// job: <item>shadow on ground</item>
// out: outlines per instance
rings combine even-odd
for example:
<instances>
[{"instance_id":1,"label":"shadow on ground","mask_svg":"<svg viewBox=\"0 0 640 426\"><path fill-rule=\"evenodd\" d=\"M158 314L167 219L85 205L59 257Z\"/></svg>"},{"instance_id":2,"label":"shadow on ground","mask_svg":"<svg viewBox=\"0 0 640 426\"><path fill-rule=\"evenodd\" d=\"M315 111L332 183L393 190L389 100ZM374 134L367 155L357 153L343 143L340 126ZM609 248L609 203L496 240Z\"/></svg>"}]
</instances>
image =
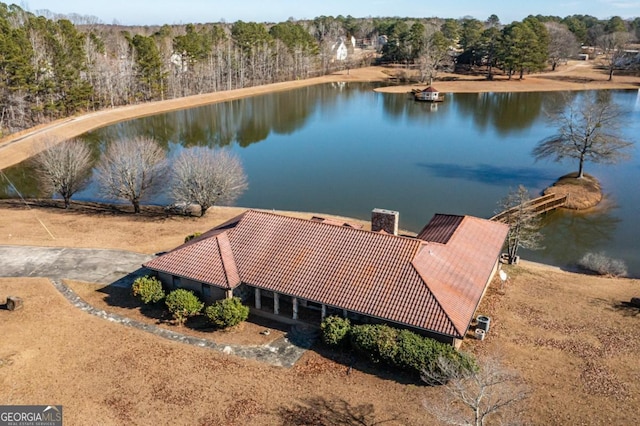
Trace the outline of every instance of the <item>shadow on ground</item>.
<instances>
[{"instance_id":1,"label":"shadow on ground","mask_svg":"<svg viewBox=\"0 0 640 426\"><path fill-rule=\"evenodd\" d=\"M623 316L632 317L640 316L640 307L626 301L622 301L612 304L613 310L617 311L623 314Z\"/></svg>"},{"instance_id":2,"label":"shadow on ground","mask_svg":"<svg viewBox=\"0 0 640 426\"><path fill-rule=\"evenodd\" d=\"M396 418L392 418L378 419L373 404L352 405L348 402L342 399L328 400L322 397L316 397L303 400L296 402L292 407L279 407L277 414L281 417L283 425L317 425L321 426L328 425L348 425L361 426L378 425L390 422L396 421Z\"/></svg>"}]
</instances>

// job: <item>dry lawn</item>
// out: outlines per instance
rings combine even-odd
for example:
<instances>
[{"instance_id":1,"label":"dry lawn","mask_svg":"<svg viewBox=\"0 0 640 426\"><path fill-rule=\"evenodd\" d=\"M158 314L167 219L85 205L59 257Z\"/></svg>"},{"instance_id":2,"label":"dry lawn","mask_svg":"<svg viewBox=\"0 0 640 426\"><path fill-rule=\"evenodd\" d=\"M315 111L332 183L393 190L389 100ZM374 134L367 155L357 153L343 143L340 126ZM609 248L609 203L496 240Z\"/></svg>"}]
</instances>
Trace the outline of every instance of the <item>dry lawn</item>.
<instances>
[{"instance_id":1,"label":"dry lawn","mask_svg":"<svg viewBox=\"0 0 640 426\"><path fill-rule=\"evenodd\" d=\"M248 424L370 424L387 420L393 425L434 424L422 404L439 402L440 389L423 387L406 377L359 361L349 372L350 356L318 348L307 352L293 369L283 369L166 340L94 317L70 305L46 279L0 279L0 304L7 295L19 295L27 301L24 310L13 312L0 309L2 340L0 347L0 404L63 404L67 424ZM496 279L478 311L491 317L492 328L485 341L468 340L463 348L481 355L500 357L505 365L517 371L532 390L525 411L527 424L632 424L640 406L639 310L624 303L640 293L640 281L579 275L527 262L508 271L510 278L503 291ZM23 244L121 248L148 253L165 250L179 244L188 233L204 230L238 213L238 209L214 208L205 219L110 213L41 208L30 210L0 205L0 244ZM99 307L153 323L159 321L153 314L141 313L125 294L84 283L69 283L84 299ZM185 332L207 337L220 342L258 344L267 337L257 335L264 325L249 324L229 334L185 328ZM52 241L40 228L35 215L52 230L57 239Z\"/></svg>"},{"instance_id":2,"label":"dry lawn","mask_svg":"<svg viewBox=\"0 0 640 426\"><path fill-rule=\"evenodd\" d=\"M290 424L370 424L411 425L434 424L422 404L438 402L442 390L417 385L410 379L358 361L350 370L351 356L318 348L307 352L294 368L287 370L170 341L94 317L70 305L46 279L0 278L0 304L7 295L23 296L27 305L14 313L0 308L0 404L64 404L65 424L186 424L257 425ZM526 405L526 424L595 424L618 425L634 424L640 407L639 310L624 303L640 293L640 281L579 275L527 263L509 271L510 279L503 291L495 281L478 311L492 317L492 328L485 342L468 340L463 347L480 355L500 357L504 364L518 372L532 390ZM86 203L75 203L70 210L32 206L29 210L16 201L0 202L0 244L124 249L150 254L174 248L190 233L204 231L242 212L239 208L212 208L204 219L168 216L159 208L145 208L141 215L130 215L127 207L112 208ZM135 117L331 80L372 81L388 78L380 68L369 68L303 82L293 82L109 110L63 120L0 141L0 169L32 156L43 139L70 138L100 126ZM455 81L438 82L439 90L460 92L570 90L640 87L639 77L617 77L609 84L604 74L590 63L572 63L554 73L528 77L523 81L484 81L477 77L441 76ZM156 313L142 312L122 291L75 282L69 284L91 304L134 318L169 327ZM263 325L251 324L227 334L186 327L185 332L222 342L257 344L268 338L256 335ZM399 86L387 90L406 93L414 86ZM309 213L288 213L309 219Z\"/></svg>"}]
</instances>

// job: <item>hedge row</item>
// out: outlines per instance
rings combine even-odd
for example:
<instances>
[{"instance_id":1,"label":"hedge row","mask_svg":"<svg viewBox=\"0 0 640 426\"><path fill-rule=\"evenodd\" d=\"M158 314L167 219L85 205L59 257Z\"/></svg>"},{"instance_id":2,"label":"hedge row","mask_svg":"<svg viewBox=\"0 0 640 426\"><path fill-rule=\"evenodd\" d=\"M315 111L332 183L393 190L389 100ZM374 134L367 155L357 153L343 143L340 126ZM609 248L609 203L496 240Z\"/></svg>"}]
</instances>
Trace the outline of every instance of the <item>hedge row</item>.
<instances>
[{"instance_id":1,"label":"hedge row","mask_svg":"<svg viewBox=\"0 0 640 426\"><path fill-rule=\"evenodd\" d=\"M443 377L452 373L442 371L438 359L443 358L456 368L458 373L469 372L477 370L477 364L472 356L458 351L451 346L417 334L408 330L394 328L386 325L351 325L348 319L332 316L326 318L321 325L323 342L331 346L348 346L364 357L376 363L380 362L413 373L422 374L427 371L432 377Z\"/></svg>"}]
</instances>

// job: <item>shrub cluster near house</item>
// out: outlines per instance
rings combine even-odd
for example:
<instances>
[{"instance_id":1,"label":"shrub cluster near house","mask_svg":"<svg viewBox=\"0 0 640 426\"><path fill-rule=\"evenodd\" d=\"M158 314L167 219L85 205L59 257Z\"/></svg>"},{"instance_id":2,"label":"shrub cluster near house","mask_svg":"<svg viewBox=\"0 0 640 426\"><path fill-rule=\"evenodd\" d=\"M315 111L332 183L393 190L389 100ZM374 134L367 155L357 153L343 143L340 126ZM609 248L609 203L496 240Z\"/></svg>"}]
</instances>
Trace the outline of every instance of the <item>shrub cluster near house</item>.
<instances>
[{"instance_id":1,"label":"shrub cluster near house","mask_svg":"<svg viewBox=\"0 0 640 426\"><path fill-rule=\"evenodd\" d=\"M478 367L472 355L457 351L454 347L420 335L408 330L394 328L387 325L377 324L352 325L348 319L334 316L330 316L321 323L322 341L333 347L346 347L352 349L365 358L375 363L381 362L390 366L419 375L426 373L430 377L436 377L443 381L447 379L444 375L454 374L458 375L476 371ZM445 359L449 365L454 367L452 371L445 371L441 369L441 359Z\"/></svg>"}]
</instances>

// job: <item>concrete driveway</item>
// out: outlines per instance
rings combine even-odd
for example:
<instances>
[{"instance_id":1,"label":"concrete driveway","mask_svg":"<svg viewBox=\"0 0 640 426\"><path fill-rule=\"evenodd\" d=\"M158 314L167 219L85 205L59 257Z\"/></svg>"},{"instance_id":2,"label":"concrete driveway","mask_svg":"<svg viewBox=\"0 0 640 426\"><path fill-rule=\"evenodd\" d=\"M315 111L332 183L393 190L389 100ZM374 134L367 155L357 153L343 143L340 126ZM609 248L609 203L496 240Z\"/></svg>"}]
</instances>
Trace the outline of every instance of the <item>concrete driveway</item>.
<instances>
[{"instance_id":1,"label":"concrete driveway","mask_svg":"<svg viewBox=\"0 0 640 426\"><path fill-rule=\"evenodd\" d=\"M89 249L13 246L0 246L0 277L43 277L55 279L70 279L103 284L128 285L121 279L135 272L139 274L145 272L140 265L156 256L117 250Z\"/></svg>"}]
</instances>

